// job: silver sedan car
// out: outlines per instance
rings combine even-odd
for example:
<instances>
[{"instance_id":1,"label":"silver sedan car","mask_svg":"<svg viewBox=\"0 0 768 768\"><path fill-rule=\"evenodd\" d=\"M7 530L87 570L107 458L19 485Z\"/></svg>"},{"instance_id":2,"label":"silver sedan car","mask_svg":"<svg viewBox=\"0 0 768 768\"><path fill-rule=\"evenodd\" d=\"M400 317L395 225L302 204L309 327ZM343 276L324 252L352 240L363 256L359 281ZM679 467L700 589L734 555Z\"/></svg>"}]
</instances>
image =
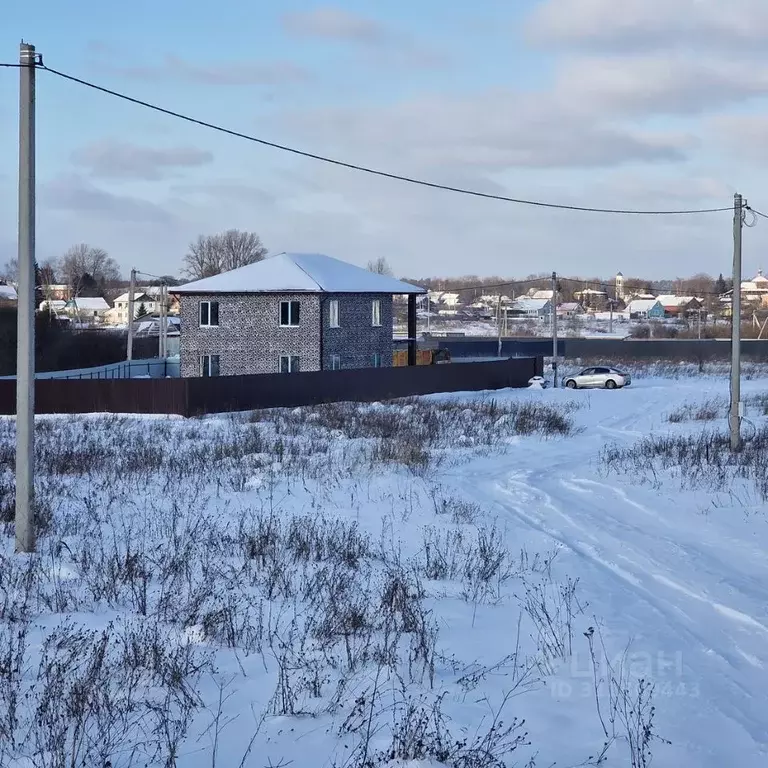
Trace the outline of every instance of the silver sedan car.
<instances>
[{"instance_id":1,"label":"silver sedan car","mask_svg":"<svg viewBox=\"0 0 768 768\"><path fill-rule=\"evenodd\" d=\"M622 388L631 384L631 378L629 374L610 367L593 367L591 368L586 368L576 375L565 377L563 381L565 387L572 389L585 388L596 388L613 389Z\"/></svg>"}]
</instances>

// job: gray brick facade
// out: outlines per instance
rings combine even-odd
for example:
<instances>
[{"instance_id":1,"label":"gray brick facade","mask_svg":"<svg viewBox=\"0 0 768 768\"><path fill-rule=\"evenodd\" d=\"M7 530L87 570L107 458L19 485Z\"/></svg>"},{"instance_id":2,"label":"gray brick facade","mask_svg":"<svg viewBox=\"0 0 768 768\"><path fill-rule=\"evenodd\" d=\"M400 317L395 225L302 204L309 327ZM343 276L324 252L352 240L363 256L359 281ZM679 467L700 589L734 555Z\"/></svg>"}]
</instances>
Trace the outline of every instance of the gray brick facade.
<instances>
[{"instance_id":1,"label":"gray brick facade","mask_svg":"<svg viewBox=\"0 0 768 768\"><path fill-rule=\"evenodd\" d=\"M182 377L200 376L200 358L204 355L219 355L220 375L278 373L280 355L299 356L301 371L332 369L332 355L339 355L342 368L361 368L374 366L374 354L379 354L381 366L392 366L392 297L388 295L296 293L295 294L182 294L180 311L181 327L180 364ZM280 305L281 301L300 301L300 324L296 327L280 327ZM217 301L219 305L219 325L215 327L199 327L199 308L202 301ZM330 328L330 300L339 301L339 328ZM372 326L372 303L375 299L381 303L381 326Z\"/></svg>"},{"instance_id":2,"label":"gray brick facade","mask_svg":"<svg viewBox=\"0 0 768 768\"><path fill-rule=\"evenodd\" d=\"M299 356L301 371L320 370L320 295L303 293L299 294L238 294L184 295L181 299L181 342L180 364L182 377L200 376L200 356L210 354L220 356L220 375L279 373L279 355ZM300 301L300 325L296 327L280 327L280 301ZM199 327L199 306L201 301L219 301L219 327Z\"/></svg>"},{"instance_id":3,"label":"gray brick facade","mask_svg":"<svg viewBox=\"0 0 768 768\"><path fill-rule=\"evenodd\" d=\"M326 294L322 296L323 312L323 369L332 369L332 355L339 355L342 369L363 368L374 366L374 354L380 354L382 367L392 366L393 337L392 297L387 295L359 294ZM330 300L339 300L339 328L330 328ZM372 304L374 300L380 301L381 311L381 325L377 327L372 325Z\"/></svg>"}]
</instances>

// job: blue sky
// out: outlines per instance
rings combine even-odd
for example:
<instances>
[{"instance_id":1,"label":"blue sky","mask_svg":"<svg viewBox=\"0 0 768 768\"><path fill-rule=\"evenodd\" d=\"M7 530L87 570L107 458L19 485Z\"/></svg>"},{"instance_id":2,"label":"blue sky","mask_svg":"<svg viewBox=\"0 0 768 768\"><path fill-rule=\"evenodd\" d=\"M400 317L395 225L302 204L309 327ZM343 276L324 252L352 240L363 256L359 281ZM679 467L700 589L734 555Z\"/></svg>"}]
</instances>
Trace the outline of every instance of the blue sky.
<instances>
[{"instance_id":1,"label":"blue sky","mask_svg":"<svg viewBox=\"0 0 768 768\"><path fill-rule=\"evenodd\" d=\"M737 189L768 212L765 166L768 161L768 70L759 49L768 35L768 9L762 0L533 0L449 4L435 0L337 3L133 2L128 6L81 0L74 5L42 0L5 9L0 38L0 61L16 61L21 37L35 44L49 66L163 106L267 139L386 170L512 196L608 207L671 208L726 206ZM525 274L555 270L570 274L638 274L665 277L729 270L731 233L728 213L674 220L605 217L530 209L415 188L294 157L167 118L38 71L38 256L55 259L76 241L104 247L127 269L177 273L187 244L199 234L235 227L257 231L270 250L320 250L360 264L383 254L402 275ZM0 134L7 150L0 155L0 264L15 254L18 72L0 69ZM766 266L767 222L749 231L745 240L745 272Z\"/></svg>"}]
</instances>

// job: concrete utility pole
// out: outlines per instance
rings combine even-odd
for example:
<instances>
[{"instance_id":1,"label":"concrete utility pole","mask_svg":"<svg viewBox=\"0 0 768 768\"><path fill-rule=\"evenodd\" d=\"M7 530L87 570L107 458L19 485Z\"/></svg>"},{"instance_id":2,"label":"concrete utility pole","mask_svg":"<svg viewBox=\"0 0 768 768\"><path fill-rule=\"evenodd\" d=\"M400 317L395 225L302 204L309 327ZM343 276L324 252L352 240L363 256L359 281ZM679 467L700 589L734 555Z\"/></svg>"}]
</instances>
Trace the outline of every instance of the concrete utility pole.
<instances>
[{"instance_id":1,"label":"concrete utility pole","mask_svg":"<svg viewBox=\"0 0 768 768\"><path fill-rule=\"evenodd\" d=\"M613 335L613 321L614 303L614 299L609 299L609 334Z\"/></svg>"},{"instance_id":2,"label":"concrete utility pole","mask_svg":"<svg viewBox=\"0 0 768 768\"><path fill-rule=\"evenodd\" d=\"M498 333L497 354L498 358L502 356L502 335L501 312L502 308L501 299L501 294L499 294L497 302L497 329Z\"/></svg>"},{"instance_id":3,"label":"concrete utility pole","mask_svg":"<svg viewBox=\"0 0 768 768\"><path fill-rule=\"evenodd\" d=\"M745 203L740 194L736 194L734 198L734 213L733 236L734 241L733 260L732 321L732 345L729 424L730 430L730 447L733 452L739 451L741 447L740 422L742 417L740 395L741 335L741 295L743 210Z\"/></svg>"},{"instance_id":4,"label":"concrete utility pole","mask_svg":"<svg viewBox=\"0 0 768 768\"><path fill-rule=\"evenodd\" d=\"M165 359L167 355L167 288L163 283L160 288L161 304L160 308L159 349L161 358Z\"/></svg>"},{"instance_id":5,"label":"concrete utility pole","mask_svg":"<svg viewBox=\"0 0 768 768\"><path fill-rule=\"evenodd\" d=\"M558 388L558 339L557 316L557 274L553 270L552 275L552 298L551 303L552 325L553 357L553 387Z\"/></svg>"},{"instance_id":6,"label":"concrete utility pole","mask_svg":"<svg viewBox=\"0 0 768 768\"><path fill-rule=\"evenodd\" d=\"M34 423L35 399L35 285L35 69L38 59L34 46L23 42L20 46L19 157L18 266L16 412L16 454L15 549L22 554L35 551L34 506Z\"/></svg>"},{"instance_id":7,"label":"concrete utility pole","mask_svg":"<svg viewBox=\"0 0 768 768\"><path fill-rule=\"evenodd\" d=\"M136 279L136 270L132 268L130 275L130 282L128 298L128 324L127 347L127 358L128 362L132 361L133 355L133 332L134 310L134 298ZM128 375L130 379L130 364Z\"/></svg>"}]
</instances>

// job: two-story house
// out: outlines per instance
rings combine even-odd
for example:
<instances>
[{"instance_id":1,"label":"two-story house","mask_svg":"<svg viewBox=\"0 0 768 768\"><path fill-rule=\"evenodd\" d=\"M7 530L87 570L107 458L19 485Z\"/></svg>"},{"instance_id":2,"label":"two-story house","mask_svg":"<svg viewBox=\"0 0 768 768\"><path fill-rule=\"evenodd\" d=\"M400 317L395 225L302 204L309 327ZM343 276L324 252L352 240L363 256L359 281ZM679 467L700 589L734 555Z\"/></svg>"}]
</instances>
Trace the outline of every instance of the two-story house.
<instances>
[{"instance_id":1,"label":"two-story house","mask_svg":"<svg viewBox=\"0 0 768 768\"><path fill-rule=\"evenodd\" d=\"M133 299L133 310L134 320L138 317L139 312L142 305L144 306L144 314L152 315L159 311L159 302L157 302L155 297L144 291L135 291ZM129 293L126 292L115 299L113 308L109 314L109 320L115 324L120 325L126 325L128 322L129 310Z\"/></svg>"},{"instance_id":2,"label":"two-story house","mask_svg":"<svg viewBox=\"0 0 768 768\"><path fill-rule=\"evenodd\" d=\"M363 269L321 254L282 253L247 266L171 289L180 299L181 338L180 353L181 375L185 377L330 370L391 366L393 347L393 294L406 294L413 297L426 292L423 288Z\"/></svg>"}]
</instances>

